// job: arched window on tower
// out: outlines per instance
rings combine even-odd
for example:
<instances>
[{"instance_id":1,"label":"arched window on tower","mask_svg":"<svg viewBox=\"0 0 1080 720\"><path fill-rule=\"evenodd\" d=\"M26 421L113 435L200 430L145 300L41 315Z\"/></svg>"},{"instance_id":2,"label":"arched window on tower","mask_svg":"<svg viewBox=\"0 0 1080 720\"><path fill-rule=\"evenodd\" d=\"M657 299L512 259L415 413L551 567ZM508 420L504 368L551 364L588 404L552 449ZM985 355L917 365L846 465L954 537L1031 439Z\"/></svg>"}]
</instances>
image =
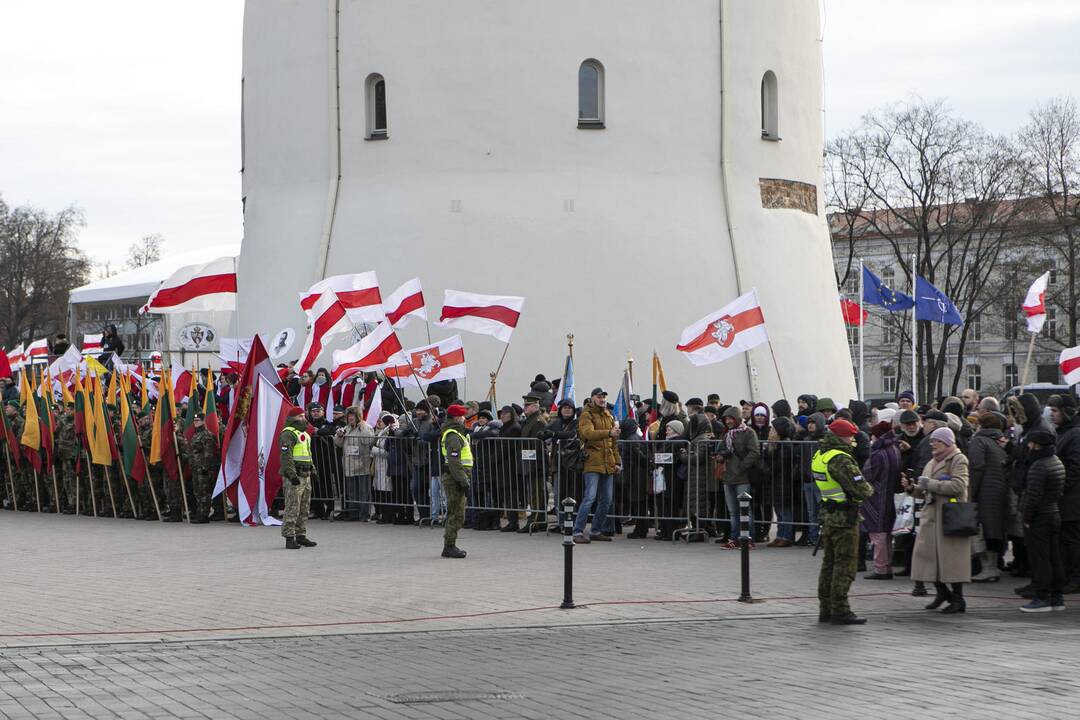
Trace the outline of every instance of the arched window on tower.
<instances>
[{"instance_id":1,"label":"arched window on tower","mask_svg":"<svg viewBox=\"0 0 1080 720\"><path fill-rule=\"evenodd\" d=\"M578 77L579 95L578 127L584 129L601 129L605 127L604 108L604 69L602 64L594 59L588 59L581 64Z\"/></svg>"},{"instance_id":2,"label":"arched window on tower","mask_svg":"<svg viewBox=\"0 0 1080 720\"><path fill-rule=\"evenodd\" d=\"M378 74L373 74L368 77L366 84L366 138L370 140L386 139L388 135L387 110L386 103L386 84L384 78Z\"/></svg>"},{"instance_id":3,"label":"arched window on tower","mask_svg":"<svg viewBox=\"0 0 1080 720\"><path fill-rule=\"evenodd\" d=\"M778 109L779 98L778 93L778 82L775 74L771 70L764 73L761 82L761 138L768 140L779 140Z\"/></svg>"}]
</instances>

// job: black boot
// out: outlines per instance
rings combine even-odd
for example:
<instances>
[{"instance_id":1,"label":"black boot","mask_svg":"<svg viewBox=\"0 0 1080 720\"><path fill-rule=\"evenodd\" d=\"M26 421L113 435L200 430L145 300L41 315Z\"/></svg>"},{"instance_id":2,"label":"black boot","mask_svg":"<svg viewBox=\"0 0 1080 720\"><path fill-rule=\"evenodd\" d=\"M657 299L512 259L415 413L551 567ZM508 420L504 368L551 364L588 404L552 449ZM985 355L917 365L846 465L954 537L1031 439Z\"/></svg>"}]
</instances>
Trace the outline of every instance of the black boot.
<instances>
[{"instance_id":1,"label":"black boot","mask_svg":"<svg viewBox=\"0 0 1080 720\"><path fill-rule=\"evenodd\" d=\"M441 556L442 558L462 559L466 557L466 552L455 545L444 546Z\"/></svg>"},{"instance_id":2,"label":"black boot","mask_svg":"<svg viewBox=\"0 0 1080 720\"><path fill-rule=\"evenodd\" d=\"M295 536L289 536L284 539L286 540L285 545L286 549L300 549L301 545L297 543Z\"/></svg>"},{"instance_id":3,"label":"black boot","mask_svg":"<svg viewBox=\"0 0 1080 720\"><path fill-rule=\"evenodd\" d=\"M925 606L925 609L931 610L935 610L947 602L951 605L952 601L952 596L947 586L943 583L939 582L935 582L934 584L936 592L935 598L932 602Z\"/></svg>"},{"instance_id":4,"label":"black boot","mask_svg":"<svg viewBox=\"0 0 1080 720\"><path fill-rule=\"evenodd\" d=\"M838 615L834 614L830 620L831 624L836 625L861 625L866 623L866 619L857 616L853 613L849 611L848 613Z\"/></svg>"},{"instance_id":5,"label":"black boot","mask_svg":"<svg viewBox=\"0 0 1080 720\"><path fill-rule=\"evenodd\" d=\"M313 541L308 539L305 535L297 535L296 538L296 542L299 546L306 547L314 547L318 544Z\"/></svg>"},{"instance_id":6,"label":"black boot","mask_svg":"<svg viewBox=\"0 0 1080 720\"><path fill-rule=\"evenodd\" d=\"M966 603L963 596L962 583L953 583L951 586L951 599L949 605L944 608L941 612L944 614L953 614L964 613L966 609Z\"/></svg>"}]
</instances>

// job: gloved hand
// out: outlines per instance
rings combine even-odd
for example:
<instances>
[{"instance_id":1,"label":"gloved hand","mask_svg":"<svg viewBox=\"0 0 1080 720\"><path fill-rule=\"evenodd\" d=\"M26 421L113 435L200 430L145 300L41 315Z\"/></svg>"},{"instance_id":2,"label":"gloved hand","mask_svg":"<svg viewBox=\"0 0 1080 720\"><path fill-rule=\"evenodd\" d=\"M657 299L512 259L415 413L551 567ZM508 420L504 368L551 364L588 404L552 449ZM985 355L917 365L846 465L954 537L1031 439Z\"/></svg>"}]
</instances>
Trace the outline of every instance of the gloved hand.
<instances>
[{"instance_id":1,"label":"gloved hand","mask_svg":"<svg viewBox=\"0 0 1080 720\"><path fill-rule=\"evenodd\" d=\"M296 486L300 485L300 481L299 477L294 476L294 477L290 479L290 483L294 486Z\"/></svg>"},{"instance_id":2,"label":"gloved hand","mask_svg":"<svg viewBox=\"0 0 1080 720\"><path fill-rule=\"evenodd\" d=\"M920 476L917 480L917 487L921 490L925 492L929 491L929 487L931 479L926 476Z\"/></svg>"}]
</instances>

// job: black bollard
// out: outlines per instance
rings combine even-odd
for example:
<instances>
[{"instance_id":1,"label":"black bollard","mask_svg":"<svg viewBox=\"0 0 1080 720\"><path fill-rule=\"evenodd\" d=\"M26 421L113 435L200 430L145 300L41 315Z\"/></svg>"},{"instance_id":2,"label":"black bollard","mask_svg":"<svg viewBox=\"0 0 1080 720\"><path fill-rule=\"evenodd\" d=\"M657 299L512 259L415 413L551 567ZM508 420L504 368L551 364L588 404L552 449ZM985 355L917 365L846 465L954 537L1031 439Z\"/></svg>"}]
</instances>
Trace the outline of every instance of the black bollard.
<instances>
[{"instance_id":1,"label":"black bollard","mask_svg":"<svg viewBox=\"0 0 1080 720\"><path fill-rule=\"evenodd\" d=\"M741 556L741 593L737 601L749 603L753 602L750 589L750 563L749 559L750 551L750 505L752 497L749 493L743 492L738 495L740 518L740 535L739 539Z\"/></svg>"},{"instance_id":2,"label":"black bollard","mask_svg":"<svg viewBox=\"0 0 1080 720\"><path fill-rule=\"evenodd\" d=\"M563 540L562 544L564 548L564 597L560 609L571 609L575 608L572 589L573 583L573 530L575 499L568 497L562 501L563 509Z\"/></svg>"}]
</instances>

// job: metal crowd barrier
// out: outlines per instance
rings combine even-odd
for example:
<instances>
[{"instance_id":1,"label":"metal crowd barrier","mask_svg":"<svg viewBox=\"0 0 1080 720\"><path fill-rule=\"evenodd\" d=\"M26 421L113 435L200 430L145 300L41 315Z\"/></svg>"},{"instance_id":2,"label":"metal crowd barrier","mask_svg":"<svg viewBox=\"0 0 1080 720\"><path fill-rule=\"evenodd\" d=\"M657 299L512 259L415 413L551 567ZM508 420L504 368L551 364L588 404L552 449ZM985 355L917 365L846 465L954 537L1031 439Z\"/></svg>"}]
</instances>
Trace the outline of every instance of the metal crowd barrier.
<instances>
[{"instance_id":1,"label":"metal crowd barrier","mask_svg":"<svg viewBox=\"0 0 1080 720\"><path fill-rule=\"evenodd\" d=\"M331 518L345 516L402 524L433 524L445 515L445 494L441 486L442 467L437 443L416 437L381 433L363 440L347 436L336 444L333 434L313 437L313 458L318 476L313 486L312 507L317 516ZM595 530L612 533L617 524L635 525L637 536L651 529L665 538L692 541L725 534L732 525L723 480L726 465L722 440L690 442L686 440L647 441L639 438L618 441L623 470L614 476L612 502L607 527ZM467 500L467 524L499 525L502 517L528 531L560 532L557 505L563 497L573 497L579 504L584 498L582 459L578 442L477 436L473 440L473 480ZM817 505L807 471L818 443L810 441L761 442L761 459L751 473L752 516L758 538L767 529L793 536L795 530L810 527L816 515L807 503ZM362 457L366 474L357 476L344 474L348 457ZM590 508L578 507L577 512L594 513L596 505Z\"/></svg>"}]
</instances>

